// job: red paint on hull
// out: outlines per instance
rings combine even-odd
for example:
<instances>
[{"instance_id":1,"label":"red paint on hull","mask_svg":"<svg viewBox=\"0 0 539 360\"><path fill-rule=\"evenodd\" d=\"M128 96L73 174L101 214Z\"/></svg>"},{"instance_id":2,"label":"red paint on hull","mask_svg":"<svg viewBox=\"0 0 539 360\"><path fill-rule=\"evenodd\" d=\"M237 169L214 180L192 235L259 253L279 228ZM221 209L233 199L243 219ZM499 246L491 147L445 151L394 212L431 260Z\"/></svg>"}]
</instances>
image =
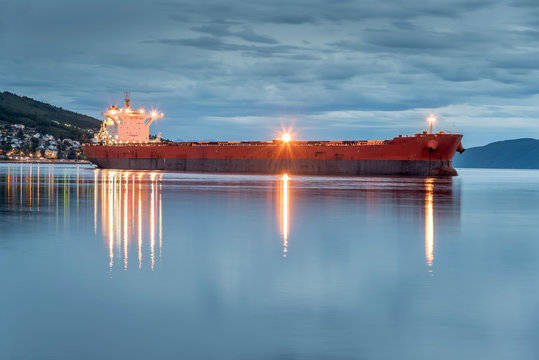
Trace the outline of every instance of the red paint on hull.
<instances>
[{"instance_id":1,"label":"red paint on hull","mask_svg":"<svg viewBox=\"0 0 539 360\"><path fill-rule=\"evenodd\" d=\"M398 137L391 140L381 141L359 141L307 142L297 141L283 142L279 141L269 142L207 142L173 143L120 144L110 145L93 145L87 144L83 146L86 157L91 161L101 166L108 167L109 160L134 159L149 159L164 160L180 159L212 162L212 171L228 172L228 166L218 166L220 159L226 165L226 161L247 160L298 161L306 162L308 166L310 161L314 163L331 161L335 163L353 161L385 161L424 162L428 169L428 173L436 173L431 170L431 163L442 164L448 164L449 174L454 171L451 166L451 162L461 142L462 135L438 133L440 134L420 134L408 137ZM205 171L202 165L201 171Z\"/></svg>"}]
</instances>

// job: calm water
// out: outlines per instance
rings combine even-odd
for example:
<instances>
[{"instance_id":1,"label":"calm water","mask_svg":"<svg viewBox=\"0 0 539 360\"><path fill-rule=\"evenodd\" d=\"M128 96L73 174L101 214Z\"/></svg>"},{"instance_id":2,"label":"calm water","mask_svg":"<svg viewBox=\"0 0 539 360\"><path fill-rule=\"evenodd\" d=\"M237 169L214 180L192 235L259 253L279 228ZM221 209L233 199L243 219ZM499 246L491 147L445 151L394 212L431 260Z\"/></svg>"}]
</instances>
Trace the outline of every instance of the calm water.
<instances>
[{"instance_id":1,"label":"calm water","mask_svg":"<svg viewBox=\"0 0 539 360\"><path fill-rule=\"evenodd\" d=\"M218 175L105 171L86 166L65 166L0 164L0 359L450 359L539 359L539 171L463 170L456 179L297 177Z\"/></svg>"}]
</instances>

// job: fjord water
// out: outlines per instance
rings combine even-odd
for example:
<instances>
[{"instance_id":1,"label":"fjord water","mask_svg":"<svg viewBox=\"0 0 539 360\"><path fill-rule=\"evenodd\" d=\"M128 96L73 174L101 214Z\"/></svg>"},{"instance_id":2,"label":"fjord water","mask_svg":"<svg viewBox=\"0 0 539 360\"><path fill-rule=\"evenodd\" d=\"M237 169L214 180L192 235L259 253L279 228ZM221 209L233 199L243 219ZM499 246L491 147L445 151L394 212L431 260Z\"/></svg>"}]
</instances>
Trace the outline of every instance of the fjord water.
<instances>
[{"instance_id":1,"label":"fjord water","mask_svg":"<svg viewBox=\"0 0 539 360\"><path fill-rule=\"evenodd\" d=\"M217 175L99 170L87 165L0 164L0 358L5 359L369 359L539 358L539 307L539 171L497 170L461 170L458 178L329 177Z\"/></svg>"}]
</instances>

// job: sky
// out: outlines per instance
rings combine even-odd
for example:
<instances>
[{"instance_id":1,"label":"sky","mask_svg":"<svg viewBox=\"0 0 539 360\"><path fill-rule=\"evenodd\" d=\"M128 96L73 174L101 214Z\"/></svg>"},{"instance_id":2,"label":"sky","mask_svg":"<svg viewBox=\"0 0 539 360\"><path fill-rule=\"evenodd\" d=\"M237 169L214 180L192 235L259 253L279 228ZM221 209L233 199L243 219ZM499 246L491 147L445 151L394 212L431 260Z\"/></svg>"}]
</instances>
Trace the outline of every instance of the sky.
<instances>
[{"instance_id":1,"label":"sky","mask_svg":"<svg viewBox=\"0 0 539 360\"><path fill-rule=\"evenodd\" d=\"M434 130L464 133L464 147L481 145L498 140L526 137L539 138L539 2L535 0L421 0L332 0L228 0L132 1L102 0L1 0L0 23L0 91L9 91L102 119L101 113L111 104L121 105L125 91L129 91L133 107L158 108L165 117L152 125L151 133L162 132L164 138L176 140L269 140L279 137L283 129L290 130L296 140L344 140L389 139L400 134L413 134L427 129L426 117L433 113L439 118Z\"/></svg>"}]
</instances>

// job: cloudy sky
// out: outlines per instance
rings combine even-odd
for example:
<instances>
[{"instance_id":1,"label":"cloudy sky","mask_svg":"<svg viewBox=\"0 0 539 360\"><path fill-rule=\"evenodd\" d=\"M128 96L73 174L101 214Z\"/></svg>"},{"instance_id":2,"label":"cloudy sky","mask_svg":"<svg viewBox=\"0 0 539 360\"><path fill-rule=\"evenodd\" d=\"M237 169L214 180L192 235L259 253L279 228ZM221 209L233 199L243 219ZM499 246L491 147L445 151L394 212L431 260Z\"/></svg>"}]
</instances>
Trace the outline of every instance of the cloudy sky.
<instances>
[{"instance_id":1,"label":"cloudy sky","mask_svg":"<svg viewBox=\"0 0 539 360\"><path fill-rule=\"evenodd\" d=\"M10 91L99 118L108 104L121 104L124 91L129 91L134 106L158 107L166 117L153 126L151 131L172 139L267 140L278 136L282 128L292 128L296 139L385 139L400 134L412 134L427 127L425 119L431 112L439 117L436 129L464 133L464 146L480 145L496 140L521 137L539 137L539 2L535 0L488 1L484 0L361 0L250 0L108 1L44 0L2 0L0 15L0 91Z\"/></svg>"}]
</instances>

